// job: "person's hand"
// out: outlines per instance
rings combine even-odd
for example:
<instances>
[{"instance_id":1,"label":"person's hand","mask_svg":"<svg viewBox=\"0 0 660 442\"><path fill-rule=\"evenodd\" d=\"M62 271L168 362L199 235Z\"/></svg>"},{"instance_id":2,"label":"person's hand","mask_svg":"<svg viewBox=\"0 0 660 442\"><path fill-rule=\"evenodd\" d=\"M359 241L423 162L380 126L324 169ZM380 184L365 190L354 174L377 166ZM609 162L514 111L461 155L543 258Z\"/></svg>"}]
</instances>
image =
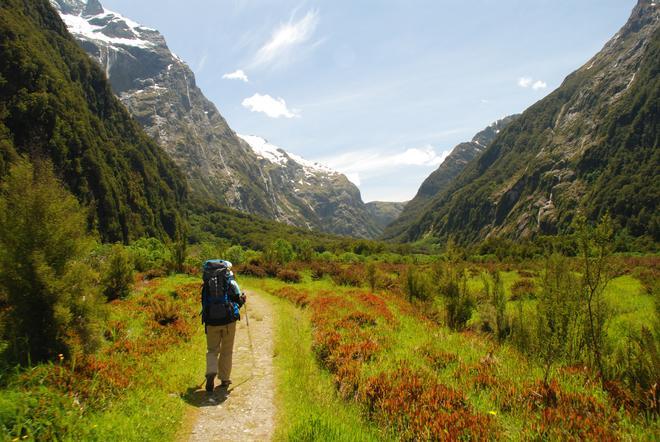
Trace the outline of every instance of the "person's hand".
<instances>
[{"instance_id":1,"label":"person's hand","mask_svg":"<svg viewBox=\"0 0 660 442\"><path fill-rule=\"evenodd\" d=\"M245 304L246 302L246 296L245 294L241 294L240 297L242 303Z\"/></svg>"}]
</instances>

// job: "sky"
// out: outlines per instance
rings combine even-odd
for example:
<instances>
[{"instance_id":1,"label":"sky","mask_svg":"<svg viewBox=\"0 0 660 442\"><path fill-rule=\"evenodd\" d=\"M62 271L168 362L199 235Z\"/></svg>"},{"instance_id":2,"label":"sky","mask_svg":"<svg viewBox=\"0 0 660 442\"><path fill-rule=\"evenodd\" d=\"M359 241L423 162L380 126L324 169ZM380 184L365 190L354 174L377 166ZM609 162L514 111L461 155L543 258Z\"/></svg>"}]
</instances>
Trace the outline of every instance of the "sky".
<instances>
[{"instance_id":1,"label":"sky","mask_svg":"<svg viewBox=\"0 0 660 442\"><path fill-rule=\"evenodd\" d=\"M360 189L364 201L406 201L414 196L423 180L436 168L456 144L467 140L494 121L505 116L521 112L559 86L564 78L591 58L623 26L637 0L164 0L102 0L104 7L162 32L170 48L193 69L198 85L237 133L261 136L276 145L310 160L318 161L346 174Z\"/></svg>"}]
</instances>

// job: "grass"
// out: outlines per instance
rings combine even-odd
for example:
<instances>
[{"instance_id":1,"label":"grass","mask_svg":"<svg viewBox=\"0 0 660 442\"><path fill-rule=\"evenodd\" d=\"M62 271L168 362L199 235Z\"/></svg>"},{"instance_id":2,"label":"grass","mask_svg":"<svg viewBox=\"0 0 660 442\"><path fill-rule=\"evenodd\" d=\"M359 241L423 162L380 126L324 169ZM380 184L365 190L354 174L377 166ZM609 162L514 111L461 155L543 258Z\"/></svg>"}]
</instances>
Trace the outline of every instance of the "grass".
<instances>
[{"instance_id":1,"label":"grass","mask_svg":"<svg viewBox=\"0 0 660 442\"><path fill-rule=\"evenodd\" d=\"M344 402L338 396L334 387L332 376L327 372L321 369L312 352L312 330L308 311L296 307L290 303L267 294L263 287L263 281L246 278L241 278L241 283L244 288L257 292L273 303L276 314L275 347L276 399L277 410L275 440L288 441L326 441L365 442L385 440L384 436L374 425L364 421L356 404Z\"/></svg>"},{"instance_id":2,"label":"grass","mask_svg":"<svg viewBox=\"0 0 660 442\"><path fill-rule=\"evenodd\" d=\"M480 434L489 438L521 440L534 439L607 439L612 438L651 440L658 430L657 418L648 420L617 407L590 372L558 364L552 371L551 384L547 389L540 383L544 373L537 362L522 355L508 343L499 344L487 335L470 331L458 333L425 319L423 314L394 292L377 291L376 297L384 301L393 316L392 321L383 321L376 309L364 306L360 300L367 289L337 286L327 277L313 282L303 269L303 283L288 284L272 279L249 281L265 291L292 300L304 299L311 313L301 313L297 308L287 313L289 319L278 332L289 337L278 351L294 351L277 362L281 370L294 376L283 375L280 438L284 440L299 423L311 434L335 435L332 431L341 427L341 421L334 422L317 409L317 402L294 392L285 393L287 382L301 383L303 377L325 377L317 372L320 364L334 386L335 395L323 394L336 400L337 394L344 398L344 408L333 404L332 409L344 410L348 407L367 421L390 434L396 434L404 438L424 440L451 430L457 421L466 425L458 437ZM653 297L646 294L638 279L625 275L612 281L606 295L614 314L610 329L625 328L650 323L655 317ZM427 392L448 390L458 395L459 405L435 405ZM502 272L503 285L509 298L513 283L521 277L516 271ZM423 408L434 410L424 425L415 427L413 421ZM480 274L470 279L471 290L482 290ZM310 347L323 350L313 360L309 352ZM356 324L350 320L357 314L367 318ZM525 300L525 310L533 308L535 300ZM413 402L414 406L398 401L402 396ZM437 424L439 433L430 433L428 428ZM356 348L355 352L346 354L347 348ZM315 440L310 436L296 440ZM515 308L514 302L509 302L509 309ZM446 425L436 423L448 419Z\"/></svg>"},{"instance_id":3,"label":"grass","mask_svg":"<svg viewBox=\"0 0 660 442\"><path fill-rule=\"evenodd\" d=\"M200 375L203 371L203 334L198 332L198 319L193 317L197 307L197 292L198 278L177 275L140 284L127 299L110 303L110 322L123 324L121 336L116 342L107 342L94 361L100 369L96 372L81 372L72 367L71 361L42 365L5 374L0 397L0 440L90 440L95 441L118 440L133 441L173 439L179 430L189 408L184 399L185 392L200 382ZM168 297L181 316L179 323L182 330L191 332L188 339L171 330L154 324L153 315L147 302L159 295Z\"/></svg>"}]
</instances>

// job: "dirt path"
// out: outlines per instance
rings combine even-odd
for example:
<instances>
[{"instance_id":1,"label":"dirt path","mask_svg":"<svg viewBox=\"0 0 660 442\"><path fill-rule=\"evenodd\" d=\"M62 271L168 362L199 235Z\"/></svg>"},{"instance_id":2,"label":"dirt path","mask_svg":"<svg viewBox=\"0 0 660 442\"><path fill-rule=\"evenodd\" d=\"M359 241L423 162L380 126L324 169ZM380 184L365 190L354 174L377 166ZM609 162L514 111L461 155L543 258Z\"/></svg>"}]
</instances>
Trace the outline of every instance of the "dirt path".
<instances>
[{"instance_id":1,"label":"dirt path","mask_svg":"<svg viewBox=\"0 0 660 442\"><path fill-rule=\"evenodd\" d=\"M251 292L246 292L248 299L249 334L245 314L238 324L234 347L232 378L233 384L227 393L217 387L211 396L201 389L194 392L192 403L201 408L188 440L195 441L262 441L271 439L274 425L274 412L273 338L274 330L273 311L268 302ZM249 335L252 337L252 352L250 346Z\"/></svg>"}]
</instances>

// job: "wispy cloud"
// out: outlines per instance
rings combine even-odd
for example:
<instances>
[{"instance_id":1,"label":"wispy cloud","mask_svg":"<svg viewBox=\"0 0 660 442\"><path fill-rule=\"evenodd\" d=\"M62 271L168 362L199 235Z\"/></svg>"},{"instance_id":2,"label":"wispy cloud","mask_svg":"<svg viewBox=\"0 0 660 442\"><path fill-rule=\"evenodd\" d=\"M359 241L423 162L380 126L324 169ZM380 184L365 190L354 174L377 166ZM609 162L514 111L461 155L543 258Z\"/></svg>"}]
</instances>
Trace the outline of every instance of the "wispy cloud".
<instances>
[{"instance_id":1,"label":"wispy cloud","mask_svg":"<svg viewBox=\"0 0 660 442\"><path fill-rule=\"evenodd\" d=\"M539 80L534 81L531 77L520 77L517 83L519 87L524 88L530 88L530 87L534 90L538 90L547 88L547 84L545 81Z\"/></svg>"},{"instance_id":2,"label":"wispy cloud","mask_svg":"<svg viewBox=\"0 0 660 442\"><path fill-rule=\"evenodd\" d=\"M199 73L203 71L206 65L208 58L208 52L205 50L203 54L198 62L196 67L195 69L195 73Z\"/></svg>"},{"instance_id":3,"label":"wispy cloud","mask_svg":"<svg viewBox=\"0 0 660 442\"><path fill-rule=\"evenodd\" d=\"M318 160L319 162L343 173L355 184L359 185L362 177L370 177L386 175L403 166L434 168L441 164L451 151L437 152L430 144L419 148L408 148L399 152L383 154L375 150L365 150L348 152L339 155Z\"/></svg>"},{"instance_id":4,"label":"wispy cloud","mask_svg":"<svg viewBox=\"0 0 660 442\"><path fill-rule=\"evenodd\" d=\"M247 83L249 80L247 76L243 70L239 69L233 72L224 74L222 77L224 79L234 80L234 79L243 81Z\"/></svg>"},{"instance_id":5,"label":"wispy cloud","mask_svg":"<svg viewBox=\"0 0 660 442\"><path fill-rule=\"evenodd\" d=\"M267 94L263 95L256 93L252 97L246 98L242 101L242 106L253 112L260 112L265 114L271 118L278 118L282 117L287 118L295 118L300 116L299 111L289 109L284 99L280 97L278 98L274 98Z\"/></svg>"},{"instance_id":6,"label":"wispy cloud","mask_svg":"<svg viewBox=\"0 0 660 442\"><path fill-rule=\"evenodd\" d=\"M318 11L313 10L308 12L303 18L297 21L290 20L288 23L282 24L273 32L270 38L256 53L251 63L251 67L259 67L280 62L284 59L288 57L292 49L310 40L314 33L319 22L320 16Z\"/></svg>"}]
</instances>

